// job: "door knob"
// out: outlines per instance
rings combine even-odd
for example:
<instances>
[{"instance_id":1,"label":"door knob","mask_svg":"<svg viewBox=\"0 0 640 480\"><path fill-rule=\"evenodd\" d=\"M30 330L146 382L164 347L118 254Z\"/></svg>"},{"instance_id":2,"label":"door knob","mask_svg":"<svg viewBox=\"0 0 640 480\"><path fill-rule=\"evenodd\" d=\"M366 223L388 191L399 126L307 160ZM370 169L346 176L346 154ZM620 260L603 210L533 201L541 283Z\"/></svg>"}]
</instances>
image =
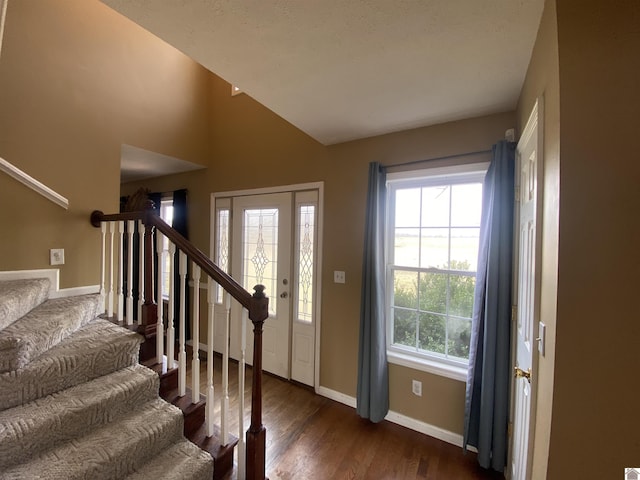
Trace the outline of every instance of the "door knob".
<instances>
[{"instance_id":1,"label":"door knob","mask_svg":"<svg viewBox=\"0 0 640 480\"><path fill-rule=\"evenodd\" d=\"M531 383L531 371L530 367L526 372L519 367L517 365L514 369L514 373L516 378L523 378L527 379L528 382Z\"/></svg>"},{"instance_id":2,"label":"door knob","mask_svg":"<svg viewBox=\"0 0 640 480\"><path fill-rule=\"evenodd\" d=\"M280 294L280 298L287 298L288 294L287 292L284 292Z\"/></svg>"}]
</instances>

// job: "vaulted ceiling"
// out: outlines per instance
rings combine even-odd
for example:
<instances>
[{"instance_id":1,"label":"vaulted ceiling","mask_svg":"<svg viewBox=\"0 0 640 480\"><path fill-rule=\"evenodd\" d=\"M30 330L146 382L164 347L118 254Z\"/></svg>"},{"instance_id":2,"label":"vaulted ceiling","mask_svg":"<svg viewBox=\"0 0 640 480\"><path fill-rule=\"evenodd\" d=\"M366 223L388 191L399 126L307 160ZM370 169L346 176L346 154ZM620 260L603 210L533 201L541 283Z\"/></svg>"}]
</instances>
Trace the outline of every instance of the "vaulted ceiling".
<instances>
[{"instance_id":1,"label":"vaulted ceiling","mask_svg":"<svg viewBox=\"0 0 640 480\"><path fill-rule=\"evenodd\" d=\"M515 109L533 47L543 7L542 0L150 0L101 0L199 62L323 144L332 144L385 133Z\"/></svg>"}]
</instances>

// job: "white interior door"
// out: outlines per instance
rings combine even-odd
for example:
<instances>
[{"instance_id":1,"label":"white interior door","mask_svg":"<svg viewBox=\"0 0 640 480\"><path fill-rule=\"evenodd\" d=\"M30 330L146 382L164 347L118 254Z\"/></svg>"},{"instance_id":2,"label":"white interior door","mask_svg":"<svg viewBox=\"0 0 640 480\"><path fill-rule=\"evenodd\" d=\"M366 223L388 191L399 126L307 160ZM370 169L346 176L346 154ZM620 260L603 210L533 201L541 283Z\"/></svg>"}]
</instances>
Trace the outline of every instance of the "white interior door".
<instances>
[{"instance_id":1,"label":"white interior door","mask_svg":"<svg viewBox=\"0 0 640 480\"><path fill-rule=\"evenodd\" d=\"M518 254L516 283L517 287L517 312L515 326L515 361L514 372L516 376L514 384L513 437L510 474L512 480L528 480L531 476L532 450L534 433L535 395L537 358L536 354L539 313L539 284L540 238L538 230L539 224L539 200L541 196L541 189L538 181L541 177L541 166L538 129L538 104L537 102L517 146L517 159L516 170L519 181L519 216L517 238Z\"/></svg>"},{"instance_id":2,"label":"white interior door","mask_svg":"<svg viewBox=\"0 0 640 480\"><path fill-rule=\"evenodd\" d=\"M243 196L232 198L232 275L247 291L252 292L255 285L260 284L265 286L265 293L269 299L269 316L263 327L263 369L278 376L289 378L291 303L291 227L292 193L277 193L273 194ZM235 301L232 309L231 350L232 357L239 358L239 333L236 328L240 324L241 310ZM247 363L252 363L253 347L252 323L247 319L246 352Z\"/></svg>"}]
</instances>

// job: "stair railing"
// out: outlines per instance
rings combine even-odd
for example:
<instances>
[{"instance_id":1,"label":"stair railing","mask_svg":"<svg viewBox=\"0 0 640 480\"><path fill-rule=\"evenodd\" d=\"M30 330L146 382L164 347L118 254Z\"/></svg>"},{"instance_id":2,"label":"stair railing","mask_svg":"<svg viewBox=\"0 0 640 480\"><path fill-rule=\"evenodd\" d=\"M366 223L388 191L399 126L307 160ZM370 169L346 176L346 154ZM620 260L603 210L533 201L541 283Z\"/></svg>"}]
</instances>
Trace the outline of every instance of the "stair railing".
<instances>
[{"instance_id":1,"label":"stair railing","mask_svg":"<svg viewBox=\"0 0 640 480\"><path fill-rule=\"evenodd\" d=\"M255 285L253 296L218 266L206 255L160 218L152 208L142 211L112 214L95 211L90 215L93 227L101 228L102 260L101 292L105 299L104 311L109 317L114 317L128 325L133 325L133 253L135 236L139 237L140 276L137 332L146 338L141 347L141 358L153 358L160 364L166 351L168 365L174 357L175 333L173 325L175 300L174 295L173 252L179 252L180 304L179 314L178 375L179 396L186 394L185 301L187 265L190 261L194 285L193 314L192 402L196 404L200 400L199 389L200 368L199 353L199 297L200 275L204 274L207 279L208 320L207 353L207 379L205 421L208 437L214 434L213 346L215 286L219 285L227 293L223 296L226 315L225 335L227 339L222 357L222 390L220 419L221 445L229 443L228 361L229 357L229 313L232 298L242 306L242 319L240 327L240 352L238 377L239 393L238 478L265 480L265 462L266 430L262 422L262 339L263 323L268 317L268 299L264 293L264 285ZM244 396L246 324L247 317L253 324L254 339L252 376L251 421L244 440ZM164 269L162 241L163 235L169 242L170 285L165 347L162 302L156 303L154 296L154 281L157 282L157 291L161 292ZM153 245L154 237L157 244L158 268L154 279ZM125 244L129 253L126 266L123 253ZM125 300L124 280L125 274L127 279Z\"/></svg>"}]
</instances>

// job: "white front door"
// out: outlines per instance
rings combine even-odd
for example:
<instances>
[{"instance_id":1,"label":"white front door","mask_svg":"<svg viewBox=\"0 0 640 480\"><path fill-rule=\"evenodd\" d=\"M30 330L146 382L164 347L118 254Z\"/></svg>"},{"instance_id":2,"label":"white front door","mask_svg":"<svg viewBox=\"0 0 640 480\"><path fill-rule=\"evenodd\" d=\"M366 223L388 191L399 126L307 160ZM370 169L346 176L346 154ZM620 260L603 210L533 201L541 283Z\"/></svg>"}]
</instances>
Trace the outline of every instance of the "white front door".
<instances>
[{"instance_id":1,"label":"white front door","mask_svg":"<svg viewBox=\"0 0 640 480\"><path fill-rule=\"evenodd\" d=\"M515 365L512 454L510 471L512 480L529 480L531 473L534 431L532 427L535 413L535 403L537 359L536 353L539 310L540 237L538 228L539 224L541 189L538 180L542 178L538 127L539 105L537 102L525 128L517 148L516 174L519 182L518 202L519 208L517 239L517 311L515 325Z\"/></svg>"},{"instance_id":2,"label":"white front door","mask_svg":"<svg viewBox=\"0 0 640 480\"><path fill-rule=\"evenodd\" d=\"M290 374L289 361L291 310L291 221L292 199L291 193L272 194L237 197L232 199L232 275L248 292L253 292L253 287L259 283L265 286L265 293L269 299L269 316L263 327L263 370L288 379ZM252 324L248 319L246 350L247 363L251 364L253 352ZM241 312L236 303L236 308L232 308L232 325L239 325ZM232 341L231 356L238 358L236 347L240 343ZM232 326L232 339L235 335Z\"/></svg>"},{"instance_id":3,"label":"white front door","mask_svg":"<svg viewBox=\"0 0 640 480\"><path fill-rule=\"evenodd\" d=\"M309 385L314 387L316 374L316 328L318 259L318 190L258 194L247 193L216 197L214 203L214 259L223 270L227 271L250 293L256 284L262 284L269 299L269 317L263 324L263 369L268 372ZM241 320L242 310L237 302L231 302L229 349L231 358L240 359ZM223 352L227 338L225 334L226 311L222 296L218 295L215 309L214 332L214 351ZM246 327L245 360L251 365L253 352L253 324L247 320Z\"/></svg>"}]
</instances>

